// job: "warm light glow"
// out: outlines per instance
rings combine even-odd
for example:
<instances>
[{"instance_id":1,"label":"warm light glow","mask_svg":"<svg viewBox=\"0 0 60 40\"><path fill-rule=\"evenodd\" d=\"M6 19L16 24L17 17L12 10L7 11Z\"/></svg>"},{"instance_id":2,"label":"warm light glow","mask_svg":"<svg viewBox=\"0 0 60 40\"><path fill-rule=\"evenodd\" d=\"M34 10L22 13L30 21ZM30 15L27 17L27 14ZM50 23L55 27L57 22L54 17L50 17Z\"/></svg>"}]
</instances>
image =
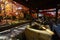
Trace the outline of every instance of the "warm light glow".
<instances>
[{"instance_id":1,"label":"warm light glow","mask_svg":"<svg viewBox=\"0 0 60 40\"><path fill-rule=\"evenodd\" d=\"M24 6L13 1L13 3L11 2L12 0L0 0L1 1L4 3L2 4L1 5L1 10L2 8L1 13L5 15L6 14L8 16L15 16L22 17L23 19L24 15L22 11L26 11L27 12L26 10L28 10L28 8ZM24 10L22 10L22 9L23 9Z\"/></svg>"},{"instance_id":2,"label":"warm light glow","mask_svg":"<svg viewBox=\"0 0 60 40\"><path fill-rule=\"evenodd\" d=\"M12 12L12 4L10 3L6 5L5 4L5 9L6 13Z\"/></svg>"},{"instance_id":3,"label":"warm light glow","mask_svg":"<svg viewBox=\"0 0 60 40\"><path fill-rule=\"evenodd\" d=\"M20 10L18 9L20 9L21 11L22 7L20 7L16 9Z\"/></svg>"},{"instance_id":4,"label":"warm light glow","mask_svg":"<svg viewBox=\"0 0 60 40\"><path fill-rule=\"evenodd\" d=\"M2 0L0 0L1 3Z\"/></svg>"},{"instance_id":5,"label":"warm light glow","mask_svg":"<svg viewBox=\"0 0 60 40\"><path fill-rule=\"evenodd\" d=\"M7 1L4 3L7 4L9 2Z\"/></svg>"},{"instance_id":6,"label":"warm light glow","mask_svg":"<svg viewBox=\"0 0 60 40\"><path fill-rule=\"evenodd\" d=\"M3 0L1 1L6 2L8 0Z\"/></svg>"},{"instance_id":7,"label":"warm light glow","mask_svg":"<svg viewBox=\"0 0 60 40\"><path fill-rule=\"evenodd\" d=\"M14 13L17 15L18 15L18 12Z\"/></svg>"}]
</instances>

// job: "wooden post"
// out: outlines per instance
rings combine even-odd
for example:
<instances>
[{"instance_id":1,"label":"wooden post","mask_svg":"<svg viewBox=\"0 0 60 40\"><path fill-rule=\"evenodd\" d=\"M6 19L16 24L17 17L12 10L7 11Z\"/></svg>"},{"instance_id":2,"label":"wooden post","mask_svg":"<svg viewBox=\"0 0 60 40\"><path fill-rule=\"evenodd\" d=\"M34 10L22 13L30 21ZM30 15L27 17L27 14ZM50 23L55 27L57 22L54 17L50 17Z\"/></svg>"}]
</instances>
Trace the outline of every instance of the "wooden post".
<instances>
[{"instance_id":1,"label":"wooden post","mask_svg":"<svg viewBox=\"0 0 60 40\"><path fill-rule=\"evenodd\" d=\"M1 12L1 2L0 4L0 14Z\"/></svg>"},{"instance_id":2,"label":"wooden post","mask_svg":"<svg viewBox=\"0 0 60 40\"><path fill-rule=\"evenodd\" d=\"M55 20L55 24L57 24L58 16L58 5L56 8L56 15Z\"/></svg>"},{"instance_id":3,"label":"wooden post","mask_svg":"<svg viewBox=\"0 0 60 40\"><path fill-rule=\"evenodd\" d=\"M39 17L38 18L39 14L38 16L39 10L39 8L37 11L37 20Z\"/></svg>"},{"instance_id":4,"label":"wooden post","mask_svg":"<svg viewBox=\"0 0 60 40\"><path fill-rule=\"evenodd\" d=\"M29 13L31 16L31 9L29 9ZM32 23L30 21L30 27Z\"/></svg>"},{"instance_id":5,"label":"wooden post","mask_svg":"<svg viewBox=\"0 0 60 40\"><path fill-rule=\"evenodd\" d=\"M1 12L1 2L0 4L0 14ZM1 23L1 19L0 17L0 21Z\"/></svg>"}]
</instances>

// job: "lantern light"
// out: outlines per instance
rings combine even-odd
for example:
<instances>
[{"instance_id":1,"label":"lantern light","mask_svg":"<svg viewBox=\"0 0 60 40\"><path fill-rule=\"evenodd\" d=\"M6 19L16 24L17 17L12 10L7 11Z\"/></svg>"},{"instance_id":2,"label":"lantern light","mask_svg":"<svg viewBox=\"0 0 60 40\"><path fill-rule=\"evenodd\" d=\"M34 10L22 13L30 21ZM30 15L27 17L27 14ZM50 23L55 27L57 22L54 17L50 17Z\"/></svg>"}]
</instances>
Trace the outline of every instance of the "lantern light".
<instances>
[{"instance_id":1,"label":"lantern light","mask_svg":"<svg viewBox=\"0 0 60 40\"><path fill-rule=\"evenodd\" d=\"M14 13L17 15L18 15L18 12Z\"/></svg>"},{"instance_id":2,"label":"lantern light","mask_svg":"<svg viewBox=\"0 0 60 40\"><path fill-rule=\"evenodd\" d=\"M21 10L23 8L21 7L16 8Z\"/></svg>"},{"instance_id":3,"label":"lantern light","mask_svg":"<svg viewBox=\"0 0 60 40\"><path fill-rule=\"evenodd\" d=\"M39 17L43 16L43 14L39 13L38 15Z\"/></svg>"}]
</instances>

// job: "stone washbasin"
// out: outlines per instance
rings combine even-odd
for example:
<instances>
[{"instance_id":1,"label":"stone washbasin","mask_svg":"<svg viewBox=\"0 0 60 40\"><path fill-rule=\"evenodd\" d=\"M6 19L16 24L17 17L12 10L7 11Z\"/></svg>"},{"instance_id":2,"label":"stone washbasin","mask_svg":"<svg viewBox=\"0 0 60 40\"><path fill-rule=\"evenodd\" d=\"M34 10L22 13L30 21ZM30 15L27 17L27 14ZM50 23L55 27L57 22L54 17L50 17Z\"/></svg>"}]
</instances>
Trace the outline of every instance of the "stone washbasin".
<instances>
[{"instance_id":1,"label":"stone washbasin","mask_svg":"<svg viewBox=\"0 0 60 40\"><path fill-rule=\"evenodd\" d=\"M27 40L51 40L53 35L55 34L53 32L47 29L47 30L37 30L37 29L31 28L31 26L27 25L26 30L25 30L25 35ZM47 31L48 30L48 31ZM48 32L49 31L49 32ZM51 33L50 33L51 32Z\"/></svg>"}]
</instances>

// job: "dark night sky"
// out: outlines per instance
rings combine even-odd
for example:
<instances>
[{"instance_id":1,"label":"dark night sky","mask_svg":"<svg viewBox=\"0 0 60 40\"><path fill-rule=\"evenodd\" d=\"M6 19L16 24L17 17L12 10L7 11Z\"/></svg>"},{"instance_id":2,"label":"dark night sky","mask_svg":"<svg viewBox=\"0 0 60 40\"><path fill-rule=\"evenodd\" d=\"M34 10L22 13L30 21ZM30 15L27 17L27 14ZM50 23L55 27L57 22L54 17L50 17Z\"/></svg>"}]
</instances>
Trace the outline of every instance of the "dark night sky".
<instances>
[{"instance_id":1,"label":"dark night sky","mask_svg":"<svg viewBox=\"0 0 60 40\"><path fill-rule=\"evenodd\" d=\"M32 9L37 9L35 8L41 9L45 9L52 8L56 8L56 6L58 2L59 1L51 0L28 0L26 3L26 0L13 0L24 5Z\"/></svg>"}]
</instances>

